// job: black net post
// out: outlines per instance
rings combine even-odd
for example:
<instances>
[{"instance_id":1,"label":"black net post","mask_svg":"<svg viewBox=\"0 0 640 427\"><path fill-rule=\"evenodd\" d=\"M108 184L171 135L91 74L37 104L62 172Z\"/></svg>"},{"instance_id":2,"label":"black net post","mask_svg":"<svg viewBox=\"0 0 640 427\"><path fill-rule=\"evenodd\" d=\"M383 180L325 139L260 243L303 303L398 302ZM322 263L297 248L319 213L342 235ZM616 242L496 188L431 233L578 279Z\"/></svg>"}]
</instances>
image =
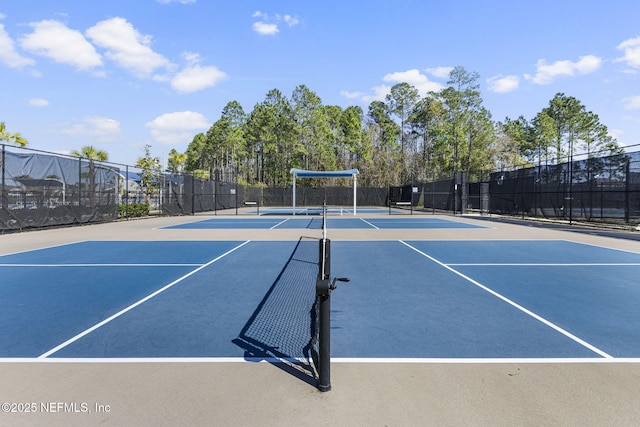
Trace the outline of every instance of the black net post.
<instances>
[{"instance_id":1,"label":"black net post","mask_svg":"<svg viewBox=\"0 0 640 427\"><path fill-rule=\"evenodd\" d=\"M331 285L329 280L330 274L330 239L323 238L319 242L320 266L321 266L316 285L316 293L318 300L318 314L319 332L318 337L319 343L318 366L318 389L323 392L331 390L330 369L330 299Z\"/></svg>"},{"instance_id":2,"label":"black net post","mask_svg":"<svg viewBox=\"0 0 640 427\"><path fill-rule=\"evenodd\" d=\"M328 290L325 295L318 296L319 312L319 348L318 389L324 392L331 390L330 369L330 294ZM319 280L318 287L329 289L330 285L329 280Z\"/></svg>"}]
</instances>

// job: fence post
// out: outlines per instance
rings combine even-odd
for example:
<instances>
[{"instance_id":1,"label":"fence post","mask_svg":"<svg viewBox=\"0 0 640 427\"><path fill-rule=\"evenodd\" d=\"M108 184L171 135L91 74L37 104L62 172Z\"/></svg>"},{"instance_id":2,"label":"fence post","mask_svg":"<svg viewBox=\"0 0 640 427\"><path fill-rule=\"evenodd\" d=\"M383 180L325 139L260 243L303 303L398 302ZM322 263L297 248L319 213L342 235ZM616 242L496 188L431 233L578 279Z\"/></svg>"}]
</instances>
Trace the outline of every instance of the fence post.
<instances>
[{"instance_id":1,"label":"fence post","mask_svg":"<svg viewBox=\"0 0 640 427\"><path fill-rule=\"evenodd\" d=\"M191 214L194 215L195 213L195 177L192 173L191 178Z\"/></svg>"},{"instance_id":2,"label":"fence post","mask_svg":"<svg viewBox=\"0 0 640 427\"><path fill-rule=\"evenodd\" d=\"M571 225L573 221L573 152L571 147L571 155L569 165L569 224Z\"/></svg>"},{"instance_id":3,"label":"fence post","mask_svg":"<svg viewBox=\"0 0 640 427\"><path fill-rule=\"evenodd\" d=\"M480 183L480 190L481 208L480 206L481 212L481 217L490 212L490 203L489 184L488 182Z\"/></svg>"},{"instance_id":4,"label":"fence post","mask_svg":"<svg viewBox=\"0 0 640 427\"><path fill-rule=\"evenodd\" d=\"M519 182L521 190L520 191L520 204L521 216L524 221L525 217L525 199L526 181L525 176L524 169L521 168L518 173L519 177ZM516 188L517 190L517 186L516 184Z\"/></svg>"},{"instance_id":5,"label":"fence post","mask_svg":"<svg viewBox=\"0 0 640 427\"><path fill-rule=\"evenodd\" d=\"M125 167L125 175L126 173L125 180L125 192L126 196L125 207L125 218L129 219L129 168L127 164Z\"/></svg>"},{"instance_id":6,"label":"fence post","mask_svg":"<svg viewBox=\"0 0 640 427\"><path fill-rule=\"evenodd\" d=\"M458 172L454 171L453 178L453 183L454 189L453 194L454 198L453 202L454 216L457 214L458 204L458 192L457 173Z\"/></svg>"},{"instance_id":7,"label":"fence post","mask_svg":"<svg viewBox=\"0 0 640 427\"><path fill-rule=\"evenodd\" d=\"M629 196L631 184L630 181L630 157L628 156L626 157L625 174L625 223L629 224L630 220L630 198Z\"/></svg>"},{"instance_id":8,"label":"fence post","mask_svg":"<svg viewBox=\"0 0 640 427\"><path fill-rule=\"evenodd\" d=\"M411 180L410 199L410 212L412 216L413 214L413 205L414 199L413 195L414 187L414 173L412 170L411 176Z\"/></svg>"},{"instance_id":9,"label":"fence post","mask_svg":"<svg viewBox=\"0 0 640 427\"><path fill-rule=\"evenodd\" d=\"M1 209L8 209L8 193L5 187L5 173L6 169L5 165L6 161L5 148L5 144L2 144L1 165L2 173L0 193L1 197Z\"/></svg>"},{"instance_id":10,"label":"fence post","mask_svg":"<svg viewBox=\"0 0 640 427\"><path fill-rule=\"evenodd\" d=\"M78 164L79 172L78 179L79 177L78 186L78 206L80 214L80 222L82 222L82 211L83 213L82 206L82 193L81 189L82 183L82 158L78 156Z\"/></svg>"}]
</instances>

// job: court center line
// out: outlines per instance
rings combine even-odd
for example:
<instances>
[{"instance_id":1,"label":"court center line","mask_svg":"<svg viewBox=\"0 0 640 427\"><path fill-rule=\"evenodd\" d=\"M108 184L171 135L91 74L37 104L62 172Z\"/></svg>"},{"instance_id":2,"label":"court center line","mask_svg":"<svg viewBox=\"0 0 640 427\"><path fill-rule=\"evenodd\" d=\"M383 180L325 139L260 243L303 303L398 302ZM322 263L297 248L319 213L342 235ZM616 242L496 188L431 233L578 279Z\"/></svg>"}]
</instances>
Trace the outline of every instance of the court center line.
<instances>
[{"instance_id":1,"label":"court center line","mask_svg":"<svg viewBox=\"0 0 640 427\"><path fill-rule=\"evenodd\" d=\"M379 229L380 228L376 226L370 222L362 218L359 218L359 219L375 229Z\"/></svg>"},{"instance_id":2,"label":"court center line","mask_svg":"<svg viewBox=\"0 0 640 427\"><path fill-rule=\"evenodd\" d=\"M504 301L521 311L546 325L585 347L607 359L613 359L613 357L607 353L594 346L574 335L557 325L529 310L513 301L497 292L485 286L471 278L416 248L405 242L400 240L401 243L420 254L466 280L476 286Z\"/></svg>"},{"instance_id":3,"label":"court center line","mask_svg":"<svg viewBox=\"0 0 640 427\"><path fill-rule=\"evenodd\" d=\"M276 224L269 229L274 229L278 227L283 224L289 220L289 218L287 218L282 221Z\"/></svg>"},{"instance_id":4,"label":"court center line","mask_svg":"<svg viewBox=\"0 0 640 427\"><path fill-rule=\"evenodd\" d=\"M247 244L251 241L248 240L233 248L177 279L145 297L89 328L66 341L39 356L38 359L46 358L51 355L106 324L126 313L136 307L149 300L191 276L221 259Z\"/></svg>"}]
</instances>

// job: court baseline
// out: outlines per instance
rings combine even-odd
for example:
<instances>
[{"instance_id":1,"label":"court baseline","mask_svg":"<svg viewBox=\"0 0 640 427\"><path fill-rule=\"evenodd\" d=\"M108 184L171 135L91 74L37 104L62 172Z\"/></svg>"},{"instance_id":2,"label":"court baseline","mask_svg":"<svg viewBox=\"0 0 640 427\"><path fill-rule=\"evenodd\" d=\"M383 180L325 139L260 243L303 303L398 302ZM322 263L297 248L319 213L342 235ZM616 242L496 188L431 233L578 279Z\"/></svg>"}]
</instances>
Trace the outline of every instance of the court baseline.
<instances>
[{"instance_id":1,"label":"court baseline","mask_svg":"<svg viewBox=\"0 0 640 427\"><path fill-rule=\"evenodd\" d=\"M246 241L219 256L202 265L176 280L166 285L160 289L134 303L104 320L80 333L39 356L37 357L40 359L45 358L55 353L61 349L76 341L86 335L126 313L143 303L158 295L196 273L214 263L250 242L251 241Z\"/></svg>"},{"instance_id":2,"label":"court baseline","mask_svg":"<svg viewBox=\"0 0 640 427\"><path fill-rule=\"evenodd\" d=\"M535 313L518 304L506 297L471 278L448 265L443 263L409 244L403 241L399 241L403 244L427 258L435 262L441 266L466 280L476 286L486 291L516 308L537 320L566 336L576 342L591 350L605 358L613 358L609 354L583 340Z\"/></svg>"}]
</instances>

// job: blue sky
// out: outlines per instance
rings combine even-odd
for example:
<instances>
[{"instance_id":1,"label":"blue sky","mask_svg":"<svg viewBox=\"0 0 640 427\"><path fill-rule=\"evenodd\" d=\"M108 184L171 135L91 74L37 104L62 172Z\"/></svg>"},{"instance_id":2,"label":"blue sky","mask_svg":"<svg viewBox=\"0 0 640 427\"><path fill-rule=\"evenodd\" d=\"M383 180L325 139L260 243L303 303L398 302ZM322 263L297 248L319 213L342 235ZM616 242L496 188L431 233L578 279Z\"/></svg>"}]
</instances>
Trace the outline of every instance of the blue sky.
<instances>
[{"instance_id":1,"label":"blue sky","mask_svg":"<svg viewBox=\"0 0 640 427\"><path fill-rule=\"evenodd\" d=\"M296 86L303 84L316 93L326 105L361 105L365 112L371 100L382 99L392 85L406 80L422 93L445 86L449 69L457 65L479 74L484 105L492 112L495 121L519 116L531 119L559 92L576 97L608 127L611 134L627 147L640 142L640 1L628 0L603 2L590 0L484 1L370 0L366 2L344 0L304 1L126 0L95 1L61 0L25 0L0 2L0 118L11 132L21 132L32 148L63 153L91 144L106 151L113 162L132 164L143 155L144 144L151 144L151 153L165 161L172 147L183 153L196 133L206 131L229 101L239 101L247 113L275 87L288 97Z\"/></svg>"}]
</instances>

